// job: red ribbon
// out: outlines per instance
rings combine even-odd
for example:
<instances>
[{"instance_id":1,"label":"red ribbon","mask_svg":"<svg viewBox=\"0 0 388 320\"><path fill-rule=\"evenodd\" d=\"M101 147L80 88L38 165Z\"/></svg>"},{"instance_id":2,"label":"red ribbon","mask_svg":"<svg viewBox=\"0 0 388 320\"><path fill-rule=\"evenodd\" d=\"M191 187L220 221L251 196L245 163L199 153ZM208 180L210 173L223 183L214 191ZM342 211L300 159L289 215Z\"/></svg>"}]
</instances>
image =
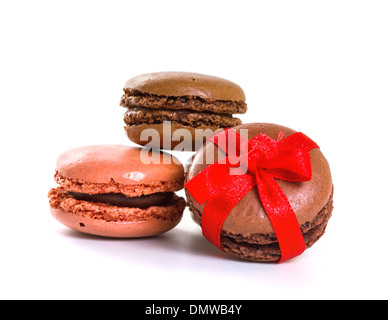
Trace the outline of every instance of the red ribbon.
<instances>
[{"instance_id":1,"label":"red ribbon","mask_svg":"<svg viewBox=\"0 0 388 320\"><path fill-rule=\"evenodd\" d=\"M299 132L282 139L284 133L280 132L277 141L263 134L261 134L248 141L232 129L226 129L208 139L228 154L226 158L211 165L198 174L185 185L186 189L200 205L206 203L201 218L202 232L207 239L221 249L221 230L224 222L230 212L237 204L253 187L257 186L258 194L262 204L276 234L281 252L280 262L291 259L303 253L306 248L301 230L295 214L287 198L275 179L293 182L301 182L310 180L312 175L309 151L319 146L305 135ZM240 174L230 174L232 169L243 168L244 162L248 171ZM236 147L235 153L229 152L230 146Z\"/></svg>"}]
</instances>

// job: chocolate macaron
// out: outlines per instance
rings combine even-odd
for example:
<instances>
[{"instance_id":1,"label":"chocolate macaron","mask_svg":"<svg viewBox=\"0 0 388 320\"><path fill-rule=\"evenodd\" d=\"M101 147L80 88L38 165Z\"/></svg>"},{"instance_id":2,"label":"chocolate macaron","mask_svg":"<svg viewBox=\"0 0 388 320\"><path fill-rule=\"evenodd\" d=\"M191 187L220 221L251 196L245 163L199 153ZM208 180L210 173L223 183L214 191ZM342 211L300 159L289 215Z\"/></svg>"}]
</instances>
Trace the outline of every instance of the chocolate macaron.
<instances>
[{"instance_id":1,"label":"chocolate macaron","mask_svg":"<svg viewBox=\"0 0 388 320\"><path fill-rule=\"evenodd\" d=\"M220 233L220 239L221 249L228 253L246 260L265 262L275 262L280 260L282 255L276 234L260 199L257 186L247 192L243 198L232 209L223 224ZM329 164L318 147L309 151L312 175L310 180L302 182L294 182L275 179L287 198L297 218L306 248L310 247L320 239L324 233L333 209L333 184ZM227 156L221 149L209 140L196 154L188 171L186 179L187 183L206 168ZM293 134L294 130L274 124L258 123L242 125L232 129L240 133L243 129L247 130L249 141L260 134L264 134L273 139L279 139L279 132L285 133L283 139ZM186 189L187 201L192 213L193 219L201 225L201 219L205 204L199 205L190 193Z\"/></svg>"},{"instance_id":2,"label":"chocolate macaron","mask_svg":"<svg viewBox=\"0 0 388 320\"><path fill-rule=\"evenodd\" d=\"M161 72L136 76L127 81L120 105L128 109L124 118L126 126L125 130L130 140L140 145L171 150L178 146L181 151L191 151L199 148L208 137L216 130L236 126L242 123L240 119L233 117L233 114L244 114L247 110L244 91L235 83L218 77L194 73L180 72ZM155 138L144 130L153 129L157 134Z\"/></svg>"},{"instance_id":3,"label":"chocolate macaron","mask_svg":"<svg viewBox=\"0 0 388 320\"><path fill-rule=\"evenodd\" d=\"M60 186L49 192L49 199L52 214L58 221L72 229L89 234L100 236L121 238L142 237L157 235L171 230L180 222L186 204L184 199L174 193L183 188L184 176L184 168L177 159L166 153L119 145L97 145L77 148L66 152L59 156L55 175L55 180Z\"/></svg>"}]
</instances>

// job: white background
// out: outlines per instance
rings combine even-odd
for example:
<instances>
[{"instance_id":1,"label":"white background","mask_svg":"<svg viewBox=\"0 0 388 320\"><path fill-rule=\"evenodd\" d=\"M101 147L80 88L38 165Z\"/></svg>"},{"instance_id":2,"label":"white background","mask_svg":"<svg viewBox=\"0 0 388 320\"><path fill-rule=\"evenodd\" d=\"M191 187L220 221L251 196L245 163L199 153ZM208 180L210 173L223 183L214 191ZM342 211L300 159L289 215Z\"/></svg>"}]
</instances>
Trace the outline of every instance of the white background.
<instances>
[{"instance_id":1,"label":"white background","mask_svg":"<svg viewBox=\"0 0 388 320\"><path fill-rule=\"evenodd\" d=\"M0 299L387 299L387 292L387 149L388 65L388 1L216 1L32 1L0 1L0 129L1 137ZM335 210L324 237L301 257L283 264L262 264L240 261L221 252L202 237L200 228L192 222L187 210L181 225L174 230L157 238L130 240L101 239L73 232L51 218L47 196L48 190L55 185L53 178L56 157L66 150L77 146L106 143L130 144L124 133L123 109L118 105L126 79L138 74L156 71L190 71L220 76L238 83L246 93L249 111L240 118L245 122L273 122L304 132L319 144L331 165L335 189ZM177 154L184 163L190 154Z\"/></svg>"}]
</instances>

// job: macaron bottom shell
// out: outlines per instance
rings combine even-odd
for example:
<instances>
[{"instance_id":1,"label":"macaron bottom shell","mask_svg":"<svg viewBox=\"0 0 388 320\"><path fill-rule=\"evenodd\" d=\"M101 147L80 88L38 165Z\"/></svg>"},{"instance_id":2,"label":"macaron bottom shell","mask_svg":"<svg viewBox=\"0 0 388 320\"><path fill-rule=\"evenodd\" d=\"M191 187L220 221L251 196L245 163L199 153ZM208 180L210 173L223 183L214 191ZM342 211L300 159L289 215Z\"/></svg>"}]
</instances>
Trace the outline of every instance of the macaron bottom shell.
<instances>
[{"instance_id":1,"label":"macaron bottom shell","mask_svg":"<svg viewBox=\"0 0 388 320\"><path fill-rule=\"evenodd\" d=\"M50 208L53 216L56 220L71 229L84 233L97 236L116 238L134 238L149 237L159 235L169 231L176 227L181 220L182 216L178 217L174 220L170 221L162 221L153 219L146 221L139 221L133 222L127 221L113 222L109 222L102 220L97 220L87 217L67 212L62 209L58 209Z\"/></svg>"},{"instance_id":2,"label":"macaron bottom shell","mask_svg":"<svg viewBox=\"0 0 388 320\"><path fill-rule=\"evenodd\" d=\"M80 232L97 236L117 238L134 238L155 236L169 231L177 226L181 220L186 204L183 198L174 195L172 200L164 206L155 206L145 209L116 207L101 203L95 203L77 200L69 196L64 196L62 190L59 190L59 196L56 194L58 189L52 189L51 194L50 209L53 216L57 221L70 228Z\"/></svg>"},{"instance_id":3,"label":"macaron bottom shell","mask_svg":"<svg viewBox=\"0 0 388 320\"><path fill-rule=\"evenodd\" d=\"M190 152L198 150L205 143L207 139L221 128L215 127L200 127L196 128L182 125L175 122L170 122L167 124L151 124L153 125L143 124L128 126L125 127L125 129L127 136L132 142L150 148L179 151L186 151Z\"/></svg>"},{"instance_id":4,"label":"macaron bottom shell","mask_svg":"<svg viewBox=\"0 0 388 320\"><path fill-rule=\"evenodd\" d=\"M223 233L221 237L221 245L223 250L228 253L245 260L259 262L276 262L280 260L281 256L281 252L275 235L260 234L256 234L242 236L240 235ZM332 215L333 207L333 196L331 196L328 202L317 215L315 219L304 224L301 228L302 233L306 248L307 249L311 247L324 235L328 222Z\"/></svg>"},{"instance_id":5,"label":"macaron bottom shell","mask_svg":"<svg viewBox=\"0 0 388 320\"><path fill-rule=\"evenodd\" d=\"M221 247L223 251L244 260L256 262L275 262L279 261L281 257L281 253L277 239L275 234L250 234L234 233L222 231L221 236ZM332 193L327 203L320 211L313 220L307 222L301 226L301 229L305 244L307 249L313 246L324 234L328 223L332 215L333 207L333 193ZM189 197L189 204L191 216L195 223L201 226L201 212L195 208Z\"/></svg>"}]
</instances>

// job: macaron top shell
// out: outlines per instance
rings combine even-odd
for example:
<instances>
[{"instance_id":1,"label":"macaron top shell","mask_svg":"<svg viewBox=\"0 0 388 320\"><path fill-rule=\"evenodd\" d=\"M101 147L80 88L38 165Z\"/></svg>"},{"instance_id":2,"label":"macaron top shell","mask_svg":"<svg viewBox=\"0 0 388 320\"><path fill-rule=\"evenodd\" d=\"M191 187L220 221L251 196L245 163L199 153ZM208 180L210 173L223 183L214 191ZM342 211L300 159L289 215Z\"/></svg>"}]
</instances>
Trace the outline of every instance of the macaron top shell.
<instances>
[{"instance_id":1,"label":"macaron top shell","mask_svg":"<svg viewBox=\"0 0 388 320\"><path fill-rule=\"evenodd\" d=\"M309 151L312 169L312 179L305 182L291 182L276 180L288 199L295 213L300 225L313 220L320 211L328 202L332 194L332 180L329 165L319 148ZM249 235L254 234L272 234L274 231L262 205L258 193L256 186L247 193L245 197L232 209L225 222L222 229L229 234ZM198 152L195 156L187 174L187 181L193 178L211 164L220 160L226 156L224 152L220 150L211 142L207 142ZM239 132L243 129L248 129L248 136L249 140L261 133L265 134L275 140L281 130L286 138L297 131L278 125L263 123L241 125L233 129ZM194 210L202 213L204 206L200 206L188 193L188 201L198 210ZM206 163L205 159L212 159L211 163ZM199 222L201 217L194 216Z\"/></svg>"},{"instance_id":2,"label":"macaron top shell","mask_svg":"<svg viewBox=\"0 0 388 320\"><path fill-rule=\"evenodd\" d=\"M100 184L109 183L113 180L117 183L124 185L142 185L155 182L167 182L182 179L184 172L183 165L176 158L169 154L160 151L150 150L121 145L97 145L77 148L68 151L59 156L57 160L57 170L59 175L67 179L72 179L92 183Z\"/></svg>"},{"instance_id":3,"label":"macaron top shell","mask_svg":"<svg viewBox=\"0 0 388 320\"><path fill-rule=\"evenodd\" d=\"M245 101L245 94L241 87L234 83L228 80L214 76L185 72L159 72L140 75L128 80L123 90L136 90L140 92L153 95L181 97L192 96L204 99L215 100Z\"/></svg>"}]
</instances>

